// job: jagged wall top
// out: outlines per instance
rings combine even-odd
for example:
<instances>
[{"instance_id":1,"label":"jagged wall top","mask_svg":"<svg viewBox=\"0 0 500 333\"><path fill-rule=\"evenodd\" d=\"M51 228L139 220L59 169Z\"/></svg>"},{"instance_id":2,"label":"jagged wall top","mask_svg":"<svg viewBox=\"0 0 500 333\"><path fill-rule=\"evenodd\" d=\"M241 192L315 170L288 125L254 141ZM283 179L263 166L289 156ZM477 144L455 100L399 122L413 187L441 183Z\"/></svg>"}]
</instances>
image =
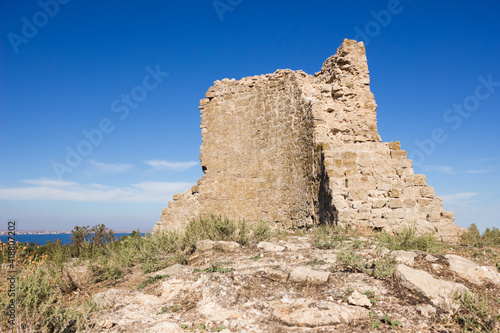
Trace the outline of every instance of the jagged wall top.
<instances>
[{"instance_id":1,"label":"jagged wall top","mask_svg":"<svg viewBox=\"0 0 500 333\"><path fill-rule=\"evenodd\" d=\"M345 39L342 44L337 50L336 54L328 58L323 65L321 71L315 73L315 77L321 81L330 84L346 75L350 76L354 75L361 84L369 85L370 81L365 48L363 42L357 42L353 40Z\"/></svg>"},{"instance_id":2,"label":"jagged wall top","mask_svg":"<svg viewBox=\"0 0 500 333\"><path fill-rule=\"evenodd\" d=\"M363 42L345 39L342 44L337 50L336 54L328 58L324 63L320 72L315 73L315 82L321 91L320 96L317 92L313 102L317 104L315 115L317 119L317 140L321 142L339 141L344 142L362 142L371 141L380 142L381 138L378 133L376 115L377 105L373 95L370 90L370 80L365 49Z\"/></svg>"}]
</instances>

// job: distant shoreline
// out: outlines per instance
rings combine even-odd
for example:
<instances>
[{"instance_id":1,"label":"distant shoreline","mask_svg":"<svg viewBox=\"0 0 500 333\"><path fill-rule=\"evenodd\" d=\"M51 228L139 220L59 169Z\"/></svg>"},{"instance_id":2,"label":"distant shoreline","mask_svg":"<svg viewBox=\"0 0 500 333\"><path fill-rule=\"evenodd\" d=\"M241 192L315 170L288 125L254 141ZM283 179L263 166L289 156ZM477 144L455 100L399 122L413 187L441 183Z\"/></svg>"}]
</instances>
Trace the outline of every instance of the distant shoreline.
<instances>
[{"instance_id":1,"label":"distant shoreline","mask_svg":"<svg viewBox=\"0 0 500 333\"><path fill-rule=\"evenodd\" d=\"M45 230L17 230L15 231L16 235L41 235L60 234L70 234L73 232L66 230L61 231ZM131 233L135 230L113 230L115 234L116 233ZM8 235L9 231L5 230L0 230L0 234L1 236ZM140 230L140 234L147 233L151 233L151 231L150 230L144 231Z\"/></svg>"}]
</instances>

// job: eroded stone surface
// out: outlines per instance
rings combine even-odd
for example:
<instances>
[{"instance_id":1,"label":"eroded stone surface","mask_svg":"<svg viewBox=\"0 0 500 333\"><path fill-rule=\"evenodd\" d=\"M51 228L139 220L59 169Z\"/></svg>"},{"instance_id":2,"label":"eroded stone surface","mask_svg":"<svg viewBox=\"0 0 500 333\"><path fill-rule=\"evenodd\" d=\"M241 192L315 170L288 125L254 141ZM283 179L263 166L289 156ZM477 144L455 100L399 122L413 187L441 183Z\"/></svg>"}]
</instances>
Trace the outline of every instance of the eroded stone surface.
<instances>
[{"instance_id":1,"label":"eroded stone surface","mask_svg":"<svg viewBox=\"0 0 500 333\"><path fill-rule=\"evenodd\" d=\"M458 291L470 291L463 285L458 283L437 279L428 273L427 272L411 268L401 263L396 269L395 275L400 284L404 287L414 292L420 293L430 299L433 304L447 309L453 309L458 307L457 303L453 302L452 296Z\"/></svg>"},{"instance_id":2,"label":"eroded stone surface","mask_svg":"<svg viewBox=\"0 0 500 333\"><path fill-rule=\"evenodd\" d=\"M495 285L500 285L500 274L496 268L492 266L481 266L476 263L472 261L456 255L444 255L449 264L449 268L456 273L461 277L473 283L478 285L482 285L486 283L491 283Z\"/></svg>"},{"instance_id":3,"label":"eroded stone surface","mask_svg":"<svg viewBox=\"0 0 500 333\"><path fill-rule=\"evenodd\" d=\"M426 304L420 304L416 306L416 309L419 313L428 318L435 314L436 312L436 307L435 309L432 305Z\"/></svg>"},{"instance_id":4,"label":"eroded stone surface","mask_svg":"<svg viewBox=\"0 0 500 333\"><path fill-rule=\"evenodd\" d=\"M329 276L329 272L320 271L311 269L307 267L297 267L290 273L289 280L293 282L300 283L308 283L312 284L317 285L325 284L328 280Z\"/></svg>"},{"instance_id":5,"label":"eroded stone surface","mask_svg":"<svg viewBox=\"0 0 500 333\"><path fill-rule=\"evenodd\" d=\"M175 264L175 265L168 267L160 271L156 272L155 271L155 275L160 275L167 276L171 277L179 275L185 272L185 267L179 264Z\"/></svg>"},{"instance_id":6,"label":"eroded stone surface","mask_svg":"<svg viewBox=\"0 0 500 333\"><path fill-rule=\"evenodd\" d=\"M229 328L229 332L368 332L375 320L385 314L402 323L404 328L413 332L454 331L449 325L450 312L457 310L459 303L450 297L457 290L467 290L460 282L464 280L444 263L439 271L432 271L424 261L415 263L432 274L403 265L396 270L397 284L390 275L385 279L373 278L369 269L364 272L351 272L339 261L318 263L318 258L330 258L343 249L325 250L301 246L300 242L313 242L313 235L299 239L292 238L283 240L282 244L298 244L297 251L266 252L261 257L262 251L253 244L239 248L232 252L210 251L193 253L185 266L176 265L148 275L169 275L138 290L137 286L147 278L138 267L136 272L119 280L113 289L98 293L94 298L103 310L103 315L94 331L112 333L197 331L201 323L212 333L223 326ZM383 251L364 251L360 249L360 253L368 263L380 259ZM380 327L380 331L390 330L388 324ZM227 270L205 270L215 266ZM494 291L488 287L489 294L494 296ZM350 247L351 242L347 240L344 246ZM443 262L440 254L436 260Z\"/></svg>"},{"instance_id":7,"label":"eroded stone surface","mask_svg":"<svg viewBox=\"0 0 500 333\"><path fill-rule=\"evenodd\" d=\"M345 305L341 305L330 302L317 302L313 300L303 299L297 299L289 303L274 302L270 304L274 309L272 315L286 325L293 326L299 326L314 327L332 325L342 323L348 323L356 320L363 319L368 317L368 310L360 307Z\"/></svg>"},{"instance_id":8,"label":"eroded stone surface","mask_svg":"<svg viewBox=\"0 0 500 333\"><path fill-rule=\"evenodd\" d=\"M281 252L285 250L286 248L286 247L276 244L268 242L260 242L257 246L257 248L259 248L266 252Z\"/></svg>"},{"instance_id":9,"label":"eroded stone surface","mask_svg":"<svg viewBox=\"0 0 500 333\"><path fill-rule=\"evenodd\" d=\"M417 256L414 252L401 250L397 250L399 251L394 251L393 254L395 255L395 259L397 262L405 264L409 266L413 266L414 262L414 261Z\"/></svg>"}]
</instances>

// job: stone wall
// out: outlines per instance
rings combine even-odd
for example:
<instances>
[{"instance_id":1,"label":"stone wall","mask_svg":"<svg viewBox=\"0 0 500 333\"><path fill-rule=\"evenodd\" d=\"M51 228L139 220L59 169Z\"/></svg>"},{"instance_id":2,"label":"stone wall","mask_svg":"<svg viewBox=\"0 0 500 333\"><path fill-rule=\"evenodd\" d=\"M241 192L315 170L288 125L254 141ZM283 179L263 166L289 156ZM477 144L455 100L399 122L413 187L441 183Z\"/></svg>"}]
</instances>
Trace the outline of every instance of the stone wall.
<instances>
[{"instance_id":1,"label":"stone wall","mask_svg":"<svg viewBox=\"0 0 500 333\"><path fill-rule=\"evenodd\" d=\"M376 111L377 106L369 87L370 81L364 45L351 40L345 40L335 55L326 60L320 72L312 76L301 71L279 70L272 74L244 78L238 81L225 79L214 84L201 102L201 127L203 140L200 158L204 175L197 185L183 194L176 194L153 230L175 229L182 228L190 219L214 213L236 219L272 221L285 228L307 227L320 223L341 223L391 229L415 223L423 231L435 232L447 239L454 237L461 229L454 224L453 213L443 211L441 199L435 197L434 188L427 186L425 175L414 175L411 162L398 142L382 143L377 130Z\"/></svg>"},{"instance_id":2,"label":"stone wall","mask_svg":"<svg viewBox=\"0 0 500 333\"><path fill-rule=\"evenodd\" d=\"M272 75L244 79L240 81L224 80L218 83L208 91L207 96L201 103L201 124L203 140L200 159L205 174L198 189L198 200L203 203L199 212L204 215L214 212L233 218L243 217L250 220L262 219L277 222L288 228L311 222L314 216L313 193L313 158L314 128L310 103L305 102L302 98L295 73L289 70L276 72Z\"/></svg>"}]
</instances>

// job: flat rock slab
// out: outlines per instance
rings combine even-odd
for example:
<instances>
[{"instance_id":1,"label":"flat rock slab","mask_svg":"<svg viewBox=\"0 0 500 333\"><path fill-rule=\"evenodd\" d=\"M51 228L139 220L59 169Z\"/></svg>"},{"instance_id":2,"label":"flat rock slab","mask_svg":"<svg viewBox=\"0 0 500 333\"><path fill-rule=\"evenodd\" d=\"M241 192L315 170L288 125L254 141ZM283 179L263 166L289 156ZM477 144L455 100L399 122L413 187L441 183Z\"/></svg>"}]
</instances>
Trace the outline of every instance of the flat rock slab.
<instances>
[{"instance_id":1,"label":"flat rock slab","mask_svg":"<svg viewBox=\"0 0 500 333\"><path fill-rule=\"evenodd\" d=\"M469 291L464 285L434 278L432 275L424 271L411 268L403 264L397 266L395 273L396 278L403 287L413 292L416 292L422 294L431 300L434 305L442 307L446 309L454 309L459 305L453 301L452 297L455 292L460 291Z\"/></svg>"},{"instance_id":2,"label":"flat rock slab","mask_svg":"<svg viewBox=\"0 0 500 333\"><path fill-rule=\"evenodd\" d=\"M137 306L140 307L158 307L162 304L162 300L159 297L151 295L147 295L138 291L123 290L115 289L110 289L103 292L97 293L94 297L94 301L99 304L103 308L121 308L120 304L121 305L125 304L126 306L131 307Z\"/></svg>"},{"instance_id":3,"label":"flat rock slab","mask_svg":"<svg viewBox=\"0 0 500 333\"><path fill-rule=\"evenodd\" d=\"M256 275L262 277L275 281L286 281L290 274L285 272L280 269L268 268L263 268L258 271Z\"/></svg>"},{"instance_id":4,"label":"flat rock slab","mask_svg":"<svg viewBox=\"0 0 500 333\"><path fill-rule=\"evenodd\" d=\"M268 242L264 242L264 241L257 244L257 248L259 248L263 250L265 252L281 252L285 250L286 248L283 246L276 244Z\"/></svg>"},{"instance_id":5,"label":"flat rock slab","mask_svg":"<svg viewBox=\"0 0 500 333\"><path fill-rule=\"evenodd\" d=\"M392 252L395 256L395 260L400 263L403 264L410 266L413 266L415 258L418 256L413 252L401 250L396 251Z\"/></svg>"},{"instance_id":6,"label":"flat rock slab","mask_svg":"<svg viewBox=\"0 0 500 333\"><path fill-rule=\"evenodd\" d=\"M144 294L137 291L110 289L106 291L98 293L94 296L94 300L103 309L107 309L106 319L99 326L112 330L107 332L155 332L155 330L148 329L162 321L162 316L151 316L151 314L156 314L160 312L164 301L157 296ZM176 332L174 331L164 330L167 332Z\"/></svg>"},{"instance_id":7,"label":"flat rock slab","mask_svg":"<svg viewBox=\"0 0 500 333\"><path fill-rule=\"evenodd\" d=\"M159 323L154 326L148 328L148 332L153 333L178 333L185 332L185 330L181 329L179 325L180 324L174 323L162 322L160 323Z\"/></svg>"},{"instance_id":8,"label":"flat rock slab","mask_svg":"<svg viewBox=\"0 0 500 333\"><path fill-rule=\"evenodd\" d=\"M416 306L416 310L425 317L428 318L436 314L436 309L432 306L428 304L420 304Z\"/></svg>"},{"instance_id":9,"label":"flat rock slab","mask_svg":"<svg viewBox=\"0 0 500 333\"><path fill-rule=\"evenodd\" d=\"M425 260L426 260L430 262L434 262L438 260L438 258L430 254L428 254L427 256L426 254Z\"/></svg>"},{"instance_id":10,"label":"flat rock slab","mask_svg":"<svg viewBox=\"0 0 500 333\"><path fill-rule=\"evenodd\" d=\"M274 302L270 304L273 309L273 316L281 322L288 326L313 327L333 325L343 323L349 323L356 320L368 318L369 314L367 309L359 307L347 305L342 305L330 302L302 299L298 299L286 303Z\"/></svg>"},{"instance_id":11,"label":"flat rock slab","mask_svg":"<svg viewBox=\"0 0 500 333\"><path fill-rule=\"evenodd\" d=\"M478 285L482 285L486 283L491 283L496 285L500 285L500 274L496 268L491 266L481 266L476 263L472 261L456 255L445 255L444 257L446 258L449 264L449 268L457 274L462 278L470 282Z\"/></svg>"},{"instance_id":12,"label":"flat rock slab","mask_svg":"<svg viewBox=\"0 0 500 333\"><path fill-rule=\"evenodd\" d=\"M312 246L311 244L307 242L302 242L304 243L286 243L285 246L288 251L297 251L306 249L310 249Z\"/></svg>"},{"instance_id":13,"label":"flat rock slab","mask_svg":"<svg viewBox=\"0 0 500 333\"><path fill-rule=\"evenodd\" d=\"M152 274L151 276L158 275L162 275L175 276L180 275L184 273L185 268L183 265L179 264L175 264L175 265L168 267L160 271L158 271Z\"/></svg>"},{"instance_id":14,"label":"flat rock slab","mask_svg":"<svg viewBox=\"0 0 500 333\"><path fill-rule=\"evenodd\" d=\"M316 285L321 285L327 283L330 273L328 272L313 270L307 267L296 267L290 274L289 281L299 283L308 283Z\"/></svg>"}]
</instances>

